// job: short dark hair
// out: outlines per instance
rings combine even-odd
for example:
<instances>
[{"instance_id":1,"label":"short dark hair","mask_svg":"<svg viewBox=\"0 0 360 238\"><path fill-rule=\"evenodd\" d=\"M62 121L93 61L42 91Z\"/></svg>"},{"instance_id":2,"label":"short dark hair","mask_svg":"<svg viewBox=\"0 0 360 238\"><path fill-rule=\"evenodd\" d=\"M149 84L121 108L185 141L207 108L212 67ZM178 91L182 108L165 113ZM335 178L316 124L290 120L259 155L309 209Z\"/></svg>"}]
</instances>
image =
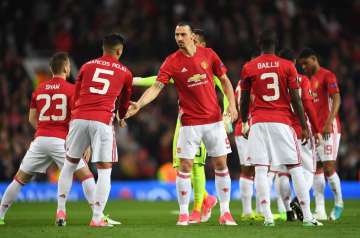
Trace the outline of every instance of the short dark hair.
<instances>
[{"instance_id":1,"label":"short dark hair","mask_svg":"<svg viewBox=\"0 0 360 238\"><path fill-rule=\"evenodd\" d=\"M285 49L280 50L279 55L280 57L290 61L294 61L296 57L295 56L295 52L292 50L288 48L283 48Z\"/></svg>"},{"instance_id":2,"label":"short dark hair","mask_svg":"<svg viewBox=\"0 0 360 238\"><path fill-rule=\"evenodd\" d=\"M107 49L111 49L109 50L115 49L116 46L120 45L124 45L125 43L125 38L119 33L114 33L104 36L102 43L104 48Z\"/></svg>"},{"instance_id":3,"label":"short dark hair","mask_svg":"<svg viewBox=\"0 0 360 238\"><path fill-rule=\"evenodd\" d=\"M191 32L193 32L193 28L191 24L189 22L181 21L183 22L179 22L176 26L182 26L180 27L188 26Z\"/></svg>"},{"instance_id":4,"label":"short dark hair","mask_svg":"<svg viewBox=\"0 0 360 238\"><path fill-rule=\"evenodd\" d=\"M268 50L276 47L277 43L277 37L276 32L270 29L265 29L267 30L262 31L259 36L258 39L258 43L259 47L263 50Z\"/></svg>"},{"instance_id":5,"label":"short dark hair","mask_svg":"<svg viewBox=\"0 0 360 238\"><path fill-rule=\"evenodd\" d=\"M299 55L299 59L303 59L313 56L317 57L317 53L311 48L307 47L305 49L304 47L301 51Z\"/></svg>"},{"instance_id":6,"label":"short dark hair","mask_svg":"<svg viewBox=\"0 0 360 238\"><path fill-rule=\"evenodd\" d=\"M63 71L65 62L70 59L67 52L57 52L50 58L49 65L51 70L53 74L61 74Z\"/></svg>"},{"instance_id":7,"label":"short dark hair","mask_svg":"<svg viewBox=\"0 0 360 238\"><path fill-rule=\"evenodd\" d=\"M201 37L203 42L206 42L206 34L204 30L199 28L195 28L193 31L193 33L200 36Z\"/></svg>"}]
</instances>

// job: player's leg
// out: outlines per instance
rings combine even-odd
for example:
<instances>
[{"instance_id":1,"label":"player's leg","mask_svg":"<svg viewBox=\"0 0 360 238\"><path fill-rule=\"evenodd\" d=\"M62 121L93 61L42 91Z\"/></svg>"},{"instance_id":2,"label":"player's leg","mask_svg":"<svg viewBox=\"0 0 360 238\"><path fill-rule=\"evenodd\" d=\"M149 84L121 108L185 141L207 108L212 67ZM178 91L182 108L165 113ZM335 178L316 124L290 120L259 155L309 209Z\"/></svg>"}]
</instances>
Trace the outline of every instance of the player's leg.
<instances>
[{"instance_id":1,"label":"player's leg","mask_svg":"<svg viewBox=\"0 0 360 238\"><path fill-rule=\"evenodd\" d=\"M9 184L4 193L1 200L0 209L0 225L4 225L5 223L4 221L6 213L12 204L16 199L22 187L30 181L33 175L25 172L19 169L15 176L14 177L13 181Z\"/></svg>"},{"instance_id":2,"label":"player's leg","mask_svg":"<svg viewBox=\"0 0 360 238\"><path fill-rule=\"evenodd\" d=\"M94 205L92 218L89 226L96 227L109 227L113 226L103 218L103 212L107 203L111 188L111 181L112 163L117 162L116 149L116 140L115 142L113 127L96 121L90 121L89 126L89 133L91 140L92 156L92 163L95 163L97 170L98 177L96 185Z\"/></svg>"},{"instance_id":3,"label":"player's leg","mask_svg":"<svg viewBox=\"0 0 360 238\"><path fill-rule=\"evenodd\" d=\"M230 201L231 187L231 181L228 169L227 162L227 154L231 152L230 142L229 141L222 120L221 122L204 125L201 128L202 135L202 139L208 152L208 154L211 158L215 172L215 186L219 200L220 206L220 212L219 223L226 225L237 225L231 215L229 205Z\"/></svg>"},{"instance_id":4,"label":"player's leg","mask_svg":"<svg viewBox=\"0 0 360 238\"><path fill-rule=\"evenodd\" d=\"M279 172L276 177L275 180L275 188L278 194L279 194L286 211L286 220L289 221L294 221L295 217L293 212L290 206L291 197L290 180L290 174L281 172Z\"/></svg>"},{"instance_id":5,"label":"player's leg","mask_svg":"<svg viewBox=\"0 0 360 238\"><path fill-rule=\"evenodd\" d=\"M252 208L252 198L253 194L254 180L255 170L253 166L249 166L241 165L241 170L239 182L240 191L240 195L242 203L242 210L243 208L242 215L242 220L245 220L254 219Z\"/></svg>"},{"instance_id":6,"label":"player's leg","mask_svg":"<svg viewBox=\"0 0 360 238\"><path fill-rule=\"evenodd\" d=\"M276 178L277 177L277 173L273 168L271 165L267 176L269 185L270 193L270 195L274 184L276 194L276 198L278 211L278 214L273 214L275 220L279 219L284 220L286 219L286 210L282 200L281 196L276 189L278 181Z\"/></svg>"},{"instance_id":7,"label":"player's leg","mask_svg":"<svg viewBox=\"0 0 360 238\"><path fill-rule=\"evenodd\" d=\"M241 136L235 136L235 140L238 154L240 162L240 176L239 181L240 195L242 203L242 220L250 220L254 219L252 208L252 199L254 183L254 178L255 172L254 167L250 165L247 161L248 157L247 152L248 142L247 144L247 139Z\"/></svg>"},{"instance_id":8,"label":"player's leg","mask_svg":"<svg viewBox=\"0 0 360 238\"><path fill-rule=\"evenodd\" d=\"M340 134L331 134L330 138L325 142L323 162L324 175L325 175L327 179L334 196L334 200L335 204L330 214L330 219L334 220L338 220L341 216L343 209L344 205L342 197L342 193L340 179L336 171L336 160L340 139Z\"/></svg>"},{"instance_id":9,"label":"player's leg","mask_svg":"<svg viewBox=\"0 0 360 238\"><path fill-rule=\"evenodd\" d=\"M270 162L270 153L268 145L272 138L268 138L269 136L267 123L255 123L251 128L249 133L248 144L248 153L250 160L249 162L255 166L255 184L256 196L259 202L259 206L261 211L264 216L264 226L275 226L274 221L272 213L270 207L270 191L268 179L268 173Z\"/></svg>"},{"instance_id":10,"label":"player's leg","mask_svg":"<svg viewBox=\"0 0 360 238\"><path fill-rule=\"evenodd\" d=\"M47 137L37 137L31 144L21 163L20 167L12 182L7 188L4 194L1 202L0 213L0 220L3 220L6 212L10 206L15 200L23 185L27 184L31 179L34 173L45 173L47 169L51 163L51 161L48 157L48 150L52 145L52 140ZM3 221L0 223L4 223Z\"/></svg>"},{"instance_id":11,"label":"player's leg","mask_svg":"<svg viewBox=\"0 0 360 238\"><path fill-rule=\"evenodd\" d=\"M70 127L66 142L66 148L67 152L65 161L60 173L59 177L58 186L58 202L56 218L56 223L58 226L62 226L66 225L66 201L71 188L73 179L73 175L84 152L90 143L90 139L88 136L88 121L84 120L74 120L70 122Z\"/></svg>"},{"instance_id":12,"label":"player's leg","mask_svg":"<svg viewBox=\"0 0 360 238\"><path fill-rule=\"evenodd\" d=\"M194 193L194 203L192 212L189 218L189 222L192 223L200 223L201 221L201 208L203 203L204 197L206 179L205 176L204 164L194 163L192 169L191 177L191 181Z\"/></svg>"},{"instance_id":13,"label":"player's leg","mask_svg":"<svg viewBox=\"0 0 360 238\"><path fill-rule=\"evenodd\" d=\"M313 189L315 200L315 210L314 217L319 220L327 220L327 216L325 208L325 201L324 192L326 183L323 169L322 162L319 161L317 164L316 172L315 172L312 189L313 187Z\"/></svg>"},{"instance_id":14,"label":"player's leg","mask_svg":"<svg viewBox=\"0 0 360 238\"><path fill-rule=\"evenodd\" d=\"M74 174L75 178L76 178L81 182L84 194L84 195L90 206L93 211L93 209L95 201L95 192L96 186L93 174L92 173L84 160L81 160L78 165L78 167Z\"/></svg>"},{"instance_id":15,"label":"player's leg","mask_svg":"<svg viewBox=\"0 0 360 238\"><path fill-rule=\"evenodd\" d=\"M174 136L173 145L173 165L177 170L176 184L177 198L179 206L179 215L177 225L189 225L189 205L191 193L191 176L193 161L198 148L200 146L201 140L199 136L195 132L193 126L181 126L178 120Z\"/></svg>"},{"instance_id":16,"label":"player's leg","mask_svg":"<svg viewBox=\"0 0 360 238\"><path fill-rule=\"evenodd\" d=\"M302 210L303 216L303 226L318 226L323 224L314 219L310 210L310 197L308 189L307 191L303 170L301 163L300 150L300 146L298 143L294 129L287 125L283 124L274 124L270 127L273 137L274 141L272 141L273 145L274 151L272 158L275 158L279 164L286 165L288 169L291 176L295 192ZM277 146L274 146L276 142Z\"/></svg>"}]
</instances>

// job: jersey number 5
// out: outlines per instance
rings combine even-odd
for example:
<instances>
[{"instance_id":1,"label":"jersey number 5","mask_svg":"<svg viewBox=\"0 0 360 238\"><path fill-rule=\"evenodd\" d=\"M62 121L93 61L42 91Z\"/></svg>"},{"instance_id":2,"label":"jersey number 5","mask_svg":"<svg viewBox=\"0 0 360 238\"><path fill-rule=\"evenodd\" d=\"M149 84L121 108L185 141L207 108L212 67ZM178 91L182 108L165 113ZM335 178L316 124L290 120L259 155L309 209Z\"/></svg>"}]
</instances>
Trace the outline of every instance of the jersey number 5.
<instances>
[{"instance_id":1,"label":"jersey number 5","mask_svg":"<svg viewBox=\"0 0 360 238\"><path fill-rule=\"evenodd\" d=\"M45 99L45 104L42 108L39 115L39 121L51 121L49 120L56 121L66 120L67 110L67 98L65 94L55 94L51 96L47 94L39 94L36 98L36 100L40 100ZM49 116L45 116L46 111L50 108L52 101L57 100L57 99L61 99L61 103L55 105L55 109L60 110L61 110L61 115L59 116L53 115Z\"/></svg>"},{"instance_id":2,"label":"jersey number 5","mask_svg":"<svg viewBox=\"0 0 360 238\"><path fill-rule=\"evenodd\" d=\"M90 92L95 94L99 94L103 95L106 94L109 88L110 84L109 80L104 78L99 77L100 74L114 75L114 71L104 69L96 68L95 72L93 76L92 81L95 82L102 83L103 85L102 89L98 89L94 87L90 87Z\"/></svg>"},{"instance_id":3,"label":"jersey number 5","mask_svg":"<svg viewBox=\"0 0 360 238\"><path fill-rule=\"evenodd\" d=\"M265 95L262 97L264 101L270 102L268 101L274 101L279 99L280 95L279 83L278 76L276 73L272 72L270 73L265 73L261 74L260 79L263 80L268 79L266 78L271 78L273 79L273 83L271 83L267 84L267 89L271 89L274 90L274 95L272 96Z\"/></svg>"}]
</instances>

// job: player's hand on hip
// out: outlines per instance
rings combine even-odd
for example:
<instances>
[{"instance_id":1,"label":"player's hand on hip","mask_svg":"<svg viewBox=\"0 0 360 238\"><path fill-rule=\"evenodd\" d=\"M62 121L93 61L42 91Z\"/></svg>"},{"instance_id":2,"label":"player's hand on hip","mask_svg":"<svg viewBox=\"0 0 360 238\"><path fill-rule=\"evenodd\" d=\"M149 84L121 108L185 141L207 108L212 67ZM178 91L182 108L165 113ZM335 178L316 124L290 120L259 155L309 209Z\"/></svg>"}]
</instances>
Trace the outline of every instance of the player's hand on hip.
<instances>
[{"instance_id":1,"label":"player's hand on hip","mask_svg":"<svg viewBox=\"0 0 360 238\"><path fill-rule=\"evenodd\" d=\"M317 148L320 144L322 140L322 135L320 133L316 133L314 136L315 141L315 145Z\"/></svg>"},{"instance_id":2,"label":"player's hand on hip","mask_svg":"<svg viewBox=\"0 0 360 238\"><path fill-rule=\"evenodd\" d=\"M330 137L332 127L331 123L325 123L323 130L322 135L324 139L324 140L328 140Z\"/></svg>"},{"instance_id":3,"label":"player's hand on hip","mask_svg":"<svg viewBox=\"0 0 360 238\"><path fill-rule=\"evenodd\" d=\"M235 106L232 106L230 104L227 110L227 114L231 117L231 122L235 122L238 118L238 112Z\"/></svg>"},{"instance_id":4,"label":"player's hand on hip","mask_svg":"<svg viewBox=\"0 0 360 238\"><path fill-rule=\"evenodd\" d=\"M124 120L126 119L120 119L119 121L119 125L121 128L125 128L127 125L126 121Z\"/></svg>"},{"instance_id":5,"label":"player's hand on hip","mask_svg":"<svg viewBox=\"0 0 360 238\"><path fill-rule=\"evenodd\" d=\"M130 101L130 105L124 118L125 119L126 119L136 114L140 109L140 105L136 102Z\"/></svg>"},{"instance_id":6,"label":"player's hand on hip","mask_svg":"<svg viewBox=\"0 0 360 238\"><path fill-rule=\"evenodd\" d=\"M308 141L310 137L310 133L308 128L307 127L302 129L301 141L302 145L305 145Z\"/></svg>"}]
</instances>

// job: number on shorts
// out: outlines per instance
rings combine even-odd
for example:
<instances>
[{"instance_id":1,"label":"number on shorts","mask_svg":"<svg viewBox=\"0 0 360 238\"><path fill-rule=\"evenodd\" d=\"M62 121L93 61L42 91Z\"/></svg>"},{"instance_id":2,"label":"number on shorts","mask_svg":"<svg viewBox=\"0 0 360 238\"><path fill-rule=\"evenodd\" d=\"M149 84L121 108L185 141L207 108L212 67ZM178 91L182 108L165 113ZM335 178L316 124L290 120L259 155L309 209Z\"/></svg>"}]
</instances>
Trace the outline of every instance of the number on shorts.
<instances>
[{"instance_id":1,"label":"number on shorts","mask_svg":"<svg viewBox=\"0 0 360 238\"><path fill-rule=\"evenodd\" d=\"M265 95L262 97L264 101L274 101L279 99L280 95L279 83L278 76L276 73L272 72L270 73L265 73L261 74L260 79L263 80L268 78L272 78L273 79L273 83L271 83L267 84L267 89L272 89L274 90L274 94L273 96Z\"/></svg>"},{"instance_id":2,"label":"number on shorts","mask_svg":"<svg viewBox=\"0 0 360 238\"><path fill-rule=\"evenodd\" d=\"M100 83L104 84L103 85L102 89L98 89L94 87L90 87L90 92L95 94L99 94L103 95L106 94L109 88L110 84L109 80L104 78L100 78L99 75L101 74L114 75L114 71L104 69L96 68L95 72L93 76L92 81Z\"/></svg>"},{"instance_id":3,"label":"number on shorts","mask_svg":"<svg viewBox=\"0 0 360 238\"><path fill-rule=\"evenodd\" d=\"M56 94L52 95L52 97L48 94L39 94L36 98L36 100L40 100L44 99L45 100L45 104L40 111L39 117L39 121L51 121L49 120L56 121L66 120L67 110L67 98L65 94ZM50 108L52 101L53 101L57 99L61 99L61 103L55 105L55 109L61 110L61 115L59 116L54 115L46 116L44 115L49 108Z\"/></svg>"}]
</instances>

